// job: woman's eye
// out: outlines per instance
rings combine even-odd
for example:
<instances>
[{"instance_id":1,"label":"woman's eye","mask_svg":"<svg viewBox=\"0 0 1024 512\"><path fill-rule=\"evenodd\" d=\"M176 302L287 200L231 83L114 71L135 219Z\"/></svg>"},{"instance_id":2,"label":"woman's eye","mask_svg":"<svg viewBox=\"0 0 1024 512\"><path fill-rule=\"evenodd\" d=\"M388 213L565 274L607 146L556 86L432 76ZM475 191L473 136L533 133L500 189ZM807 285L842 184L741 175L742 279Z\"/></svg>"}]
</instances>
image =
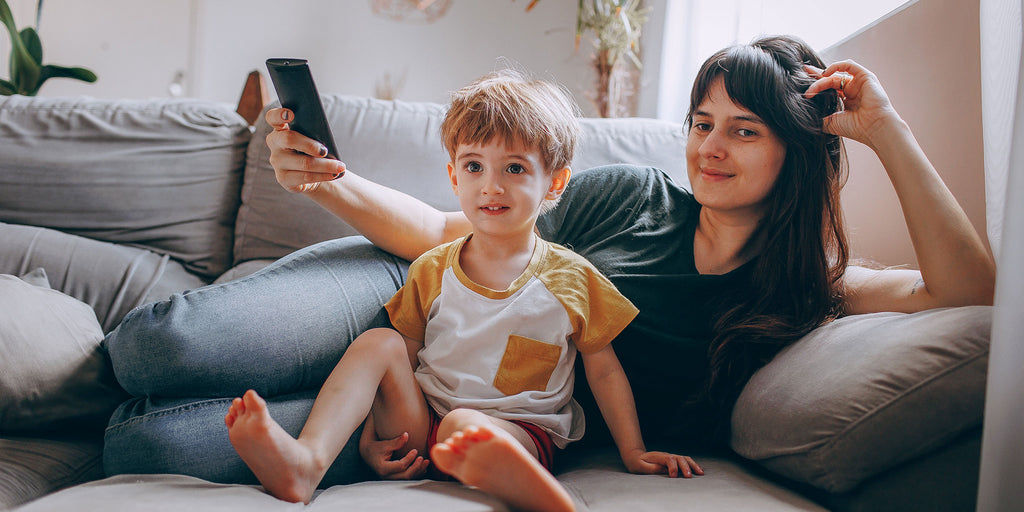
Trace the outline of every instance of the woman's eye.
<instances>
[{"instance_id":1,"label":"woman's eye","mask_svg":"<svg viewBox=\"0 0 1024 512\"><path fill-rule=\"evenodd\" d=\"M512 174L520 174L525 172L526 171L524 167L522 165L518 164L512 164L507 168L507 172L511 173Z\"/></svg>"},{"instance_id":2,"label":"woman's eye","mask_svg":"<svg viewBox=\"0 0 1024 512\"><path fill-rule=\"evenodd\" d=\"M742 128L737 131L737 132L740 136L745 137L751 137L757 135L757 132L754 131L749 129Z\"/></svg>"},{"instance_id":3,"label":"woman's eye","mask_svg":"<svg viewBox=\"0 0 1024 512\"><path fill-rule=\"evenodd\" d=\"M482 172L482 167L479 163L474 161L475 162L468 162L465 166L465 168L468 172L473 173Z\"/></svg>"},{"instance_id":4,"label":"woman's eye","mask_svg":"<svg viewBox=\"0 0 1024 512\"><path fill-rule=\"evenodd\" d=\"M710 123L702 122L698 122L693 124L693 128L699 132L706 132L711 130L711 126Z\"/></svg>"}]
</instances>

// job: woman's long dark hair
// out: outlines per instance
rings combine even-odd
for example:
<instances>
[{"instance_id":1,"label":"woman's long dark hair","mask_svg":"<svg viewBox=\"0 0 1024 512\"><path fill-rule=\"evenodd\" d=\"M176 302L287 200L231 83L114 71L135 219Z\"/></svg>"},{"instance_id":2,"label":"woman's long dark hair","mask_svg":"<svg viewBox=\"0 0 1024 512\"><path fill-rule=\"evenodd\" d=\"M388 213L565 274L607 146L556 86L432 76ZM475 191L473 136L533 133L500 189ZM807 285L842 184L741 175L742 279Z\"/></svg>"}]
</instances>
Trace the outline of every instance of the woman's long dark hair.
<instances>
[{"instance_id":1,"label":"woman's long dark hair","mask_svg":"<svg viewBox=\"0 0 1024 512\"><path fill-rule=\"evenodd\" d=\"M719 51L704 63L694 83L686 124L691 127L693 115L715 81L721 79L730 99L760 117L786 144L786 158L769 197L764 217L742 251L751 258L749 271L751 288L740 297L731 297L715 322L714 337L710 346L708 384L701 398L715 411L715 430L718 436L727 435L732 406L750 376L787 345L840 313L843 293L842 279L849 257L839 193L845 181L845 158L841 137L822 132L823 118L842 108L836 92L830 90L808 99L802 95L815 80L803 69L804 64L826 68L819 56L800 40L789 37L772 37Z\"/></svg>"}]
</instances>

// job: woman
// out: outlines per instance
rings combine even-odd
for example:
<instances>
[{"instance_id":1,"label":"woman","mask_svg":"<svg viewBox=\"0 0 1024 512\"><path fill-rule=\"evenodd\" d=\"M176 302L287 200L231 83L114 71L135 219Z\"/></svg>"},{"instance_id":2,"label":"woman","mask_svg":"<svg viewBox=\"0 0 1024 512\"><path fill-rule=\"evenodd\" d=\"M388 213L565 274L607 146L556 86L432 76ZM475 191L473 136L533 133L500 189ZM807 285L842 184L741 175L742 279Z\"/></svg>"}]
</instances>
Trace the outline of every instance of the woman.
<instances>
[{"instance_id":1,"label":"woman","mask_svg":"<svg viewBox=\"0 0 1024 512\"><path fill-rule=\"evenodd\" d=\"M695 82L688 117L687 166L693 194L677 186L659 171L619 165L576 173L557 208L540 219L537 226L543 238L571 247L595 264L641 310L638 317L616 340L615 348L632 385L644 436L690 443L727 430L731 405L751 374L786 345L837 315L883 311L917 311L935 307L992 303L994 265L976 232L889 102L875 75L850 60L825 67L817 55L799 40L779 36L720 51L704 64ZM107 341L119 380L137 396L232 396L233 379L222 370L223 349L205 347L211 328L230 334L239 320L228 305L252 297L302 290L304 304L317 300L311 272L302 262L335 258L334 273L370 272L357 283L383 283L376 290L346 291L353 303L329 306L349 317L358 309L374 320L348 326L353 335L379 321L373 314L404 277L403 264L366 248L339 249L350 240L303 250L247 280L200 291L177 301L134 312ZM408 261L436 245L467 234L470 225L462 213L442 213L405 195L358 177L339 162L313 156L324 154L321 145L286 129L290 112L277 108L265 116L275 130L267 139L278 181L288 190L305 194L345 220L380 248ZM843 177L842 136L871 146L886 168L902 206L921 270L871 270L850 265L839 200ZM263 395L277 395L315 386L321 360L334 362L351 337L343 333L322 341L304 340L302 364L313 371L287 370L290 359L268 369ZM379 475L405 478L419 475L426 463L414 453L392 462L389 453L406 441L404 437L375 443L370 432L363 436L362 455ZM169 346L196 365L187 377L164 369ZM105 457L108 473L138 470L116 463L130 453L112 444L109 430ZM577 398L593 418L600 418L584 387L577 383ZM601 439L601 423L591 420L586 440ZM248 351L268 335L258 332L242 346ZM217 375L207 386L195 375ZM362 263L344 250L364 254ZM281 310L277 319L289 320L291 313ZM240 381L253 382L251 371ZM208 327L199 334L193 325Z\"/></svg>"}]
</instances>

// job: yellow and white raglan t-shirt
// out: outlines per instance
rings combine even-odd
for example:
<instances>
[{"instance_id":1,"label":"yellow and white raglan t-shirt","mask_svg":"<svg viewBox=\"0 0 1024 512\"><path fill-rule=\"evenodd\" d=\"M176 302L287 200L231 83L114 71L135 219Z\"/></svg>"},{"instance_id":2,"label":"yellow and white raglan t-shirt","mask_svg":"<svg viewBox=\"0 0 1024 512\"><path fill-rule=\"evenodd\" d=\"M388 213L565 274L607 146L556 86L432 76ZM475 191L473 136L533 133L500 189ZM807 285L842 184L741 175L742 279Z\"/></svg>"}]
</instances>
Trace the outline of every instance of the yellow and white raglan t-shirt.
<instances>
[{"instance_id":1,"label":"yellow and white raglan t-shirt","mask_svg":"<svg viewBox=\"0 0 1024 512\"><path fill-rule=\"evenodd\" d=\"M557 244L538 239L528 268L504 291L495 291L472 282L459 266L459 253L469 236L430 250L411 264L406 283L386 305L393 326L407 338L424 341L415 375L431 407L442 417L455 408L471 408L501 419L531 422L551 434L553 442L560 448L582 437L584 430L583 410L572 397L576 350L589 354L603 348L629 324L639 311L600 272L581 256Z\"/></svg>"}]
</instances>

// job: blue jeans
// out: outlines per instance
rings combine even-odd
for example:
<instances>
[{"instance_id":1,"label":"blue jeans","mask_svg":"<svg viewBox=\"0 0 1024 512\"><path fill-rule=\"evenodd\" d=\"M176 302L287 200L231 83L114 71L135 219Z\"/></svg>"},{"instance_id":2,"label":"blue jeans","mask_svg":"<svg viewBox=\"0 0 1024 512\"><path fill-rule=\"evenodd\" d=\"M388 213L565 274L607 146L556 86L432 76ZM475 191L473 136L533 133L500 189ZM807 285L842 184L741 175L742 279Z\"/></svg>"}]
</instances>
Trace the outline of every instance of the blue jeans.
<instances>
[{"instance_id":1,"label":"blue jeans","mask_svg":"<svg viewBox=\"0 0 1024 512\"><path fill-rule=\"evenodd\" d=\"M408 263L376 248L362 237L350 237L321 243L298 251L249 276L233 281L192 290L132 310L104 342L119 382L134 397L117 408L105 432L104 469L108 475L127 473L180 473L222 483L258 483L230 445L223 419L232 398L253 388L268 400L270 414L291 434L298 436L320 387L352 340L366 329L390 325L383 305L405 281ZM373 476L358 454L358 430L325 477L322 486L361 481Z\"/></svg>"}]
</instances>

